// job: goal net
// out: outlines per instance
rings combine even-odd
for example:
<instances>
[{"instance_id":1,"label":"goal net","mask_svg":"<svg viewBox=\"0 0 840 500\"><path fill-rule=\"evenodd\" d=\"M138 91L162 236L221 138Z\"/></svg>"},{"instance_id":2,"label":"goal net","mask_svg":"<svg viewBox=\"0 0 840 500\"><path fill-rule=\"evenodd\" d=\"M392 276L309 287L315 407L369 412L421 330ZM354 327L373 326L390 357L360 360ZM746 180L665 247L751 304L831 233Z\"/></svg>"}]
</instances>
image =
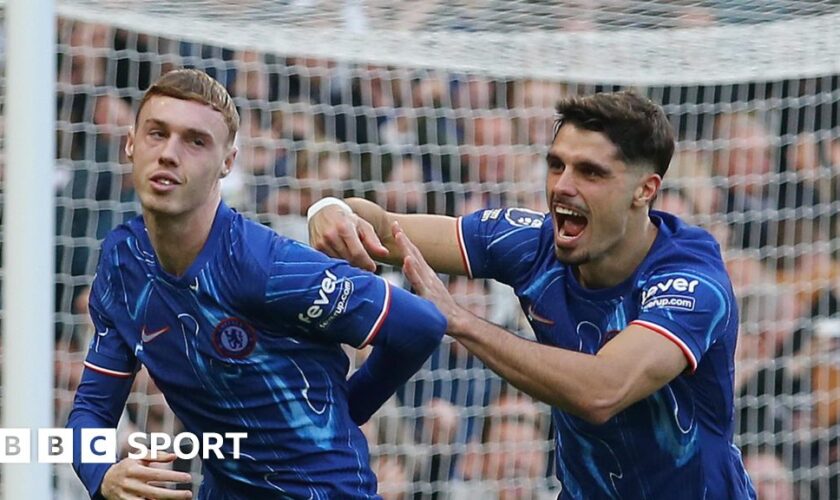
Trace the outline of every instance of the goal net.
<instances>
[{"instance_id":1,"label":"goal net","mask_svg":"<svg viewBox=\"0 0 840 500\"><path fill-rule=\"evenodd\" d=\"M143 90L164 71L183 66L202 68L225 84L234 96L242 115L237 166L223 184L224 199L238 210L290 237L306 240L305 211L312 201L329 194L367 197L394 211L459 215L484 207L517 206L544 211L544 154L552 136L555 102L563 96L632 87L663 104L679 135L677 151L657 205L711 230L721 244L741 306L741 335L735 377L737 438L757 485L816 499L840 498L840 200L840 5L832 0L581 0L337 1L199 0L191 1L65 0L59 1L57 115L56 419L61 424L69 411L91 328L86 316L86 294L96 263L99 243L109 229L138 212L122 145ZM387 498L556 497L548 408L518 394L456 343L446 341L421 372L365 427L382 495ZM531 335L511 292L497 283L451 279L448 285L458 300L479 314L525 336ZM181 427L146 374L140 372L123 419L124 428L177 433ZM57 467L56 498L76 498L80 488L69 467ZM178 467L200 475L199 463L177 463ZM382 271L399 284L399 272Z\"/></svg>"}]
</instances>

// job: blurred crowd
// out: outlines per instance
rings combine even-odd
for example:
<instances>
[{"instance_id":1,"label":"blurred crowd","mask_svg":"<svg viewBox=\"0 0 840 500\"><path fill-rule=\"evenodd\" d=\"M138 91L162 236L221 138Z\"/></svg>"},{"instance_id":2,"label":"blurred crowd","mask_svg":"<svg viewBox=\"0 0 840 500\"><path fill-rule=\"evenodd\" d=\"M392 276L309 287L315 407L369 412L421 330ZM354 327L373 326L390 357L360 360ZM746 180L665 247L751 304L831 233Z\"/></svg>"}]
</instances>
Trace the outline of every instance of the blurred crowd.
<instances>
[{"instance_id":1,"label":"blurred crowd","mask_svg":"<svg viewBox=\"0 0 840 500\"><path fill-rule=\"evenodd\" d=\"M457 215L488 207L517 206L544 211L544 155L553 135L554 103L562 96L619 87L449 72L431 68L387 67L254 52L149 36L101 25L61 19L58 25L57 167L54 182L57 203L56 292L56 423L66 420L92 328L86 316L88 287L96 264L98 244L109 229L138 213L123 143L141 93L160 74L179 66L200 67L225 84L235 98L242 117L236 168L223 182L223 197L229 205L289 237L306 241L305 211L312 202L327 195L368 197L392 211ZM702 87L654 87L637 89L663 104L679 133L678 150L655 206L709 229L722 246L741 309L741 332L736 371L738 441L762 499L840 498L840 122L840 77L833 75L796 81L761 82ZM421 372L365 426L383 498L396 500L462 498L536 499L556 497L548 408L506 385L461 346L447 339ZM526 337L532 335L511 291L494 282L450 277L448 284L456 299L480 315ZM138 375L123 422L126 430L178 432L179 425L144 370ZM58 489L73 499L74 475L59 470ZM381 269L388 279L403 284L398 270ZM197 463L176 465L198 473ZM365 352L348 353L358 363Z\"/></svg>"}]
</instances>

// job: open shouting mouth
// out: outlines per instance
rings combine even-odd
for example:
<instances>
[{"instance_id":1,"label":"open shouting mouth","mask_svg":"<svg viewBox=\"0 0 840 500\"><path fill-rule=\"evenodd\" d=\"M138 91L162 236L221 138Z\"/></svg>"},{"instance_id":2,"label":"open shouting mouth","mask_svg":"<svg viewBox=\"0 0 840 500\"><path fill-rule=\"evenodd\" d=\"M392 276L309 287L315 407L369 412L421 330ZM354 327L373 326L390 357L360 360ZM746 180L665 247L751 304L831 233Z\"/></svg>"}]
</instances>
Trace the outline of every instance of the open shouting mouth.
<instances>
[{"instance_id":1,"label":"open shouting mouth","mask_svg":"<svg viewBox=\"0 0 840 500\"><path fill-rule=\"evenodd\" d=\"M571 208L560 206L554 206L554 220L558 244L564 246L575 242L582 235L588 224L588 218L583 213Z\"/></svg>"}]
</instances>

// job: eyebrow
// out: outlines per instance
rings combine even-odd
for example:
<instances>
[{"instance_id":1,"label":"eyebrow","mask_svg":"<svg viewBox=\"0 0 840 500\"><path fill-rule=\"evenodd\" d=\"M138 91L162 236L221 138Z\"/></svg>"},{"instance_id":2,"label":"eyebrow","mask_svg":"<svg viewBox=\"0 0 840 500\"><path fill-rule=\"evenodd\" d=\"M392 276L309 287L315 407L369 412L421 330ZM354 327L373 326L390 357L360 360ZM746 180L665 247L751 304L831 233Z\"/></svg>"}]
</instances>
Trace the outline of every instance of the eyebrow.
<instances>
[{"instance_id":1,"label":"eyebrow","mask_svg":"<svg viewBox=\"0 0 840 500\"><path fill-rule=\"evenodd\" d=\"M561 157L549 151L546 155L545 159L547 163L553 161L551 160L563 162L561 161L563 161Z\"/></svg>"},{"instance_id":2,"label":"eyebrow","mask_svg":"<svg viewBox=\"0 0 840 500\"><path fill-rule=\"evenodd\" d=\"M213 138L212 134L205 130L193 128L186 128L186 133L182 135L190 135L212 140ZM153 126L157 126L168 129L172 127L166 122L158 119L153 118L149 118L145 120L144 125L149 124Z\"/></svg>"},{"instance_id":3,"label":"eyebrow","mask_svg":"<svg viewBox=\"0 0 840 500\"><path fill-rule=\"evenodd\" d=\"M610 170L598 163L593 162L589 161L584 161L579 164L579 167L583 167L591 170L595 172L600 175L605 175L609 174Z\"/></svg>"},{"instance_id":4,"label":"eyebrow","mask_svg":"<svg viewBox=\"0 0 840 500\"><path fill-rule=\"evenodd\" d=\"M579 168L582 167L594 171L600 175L608 175L611 170L598 163L590 161L584 161L575 165ZM552 161L557 161L565 163L563 159L557 154L549 151L546 155L546 162L549 163Z\"/></svg>"}]
</instances>

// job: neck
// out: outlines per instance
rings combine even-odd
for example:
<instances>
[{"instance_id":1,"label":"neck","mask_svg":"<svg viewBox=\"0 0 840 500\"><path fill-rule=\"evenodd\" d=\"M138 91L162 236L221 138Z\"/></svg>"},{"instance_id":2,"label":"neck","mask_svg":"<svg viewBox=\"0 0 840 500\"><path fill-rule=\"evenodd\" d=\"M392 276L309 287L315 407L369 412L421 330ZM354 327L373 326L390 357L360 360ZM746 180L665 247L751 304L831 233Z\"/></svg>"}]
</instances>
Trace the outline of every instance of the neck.
<instances>
[{"instance_id":1,"label":"neck","mask_svg":"<svg viewBox=\"0 0 840 500\"><path fill-rule=\"evenodd\" d=\"M175 216L144 210L143 216L151 243L160 264L165 271L175 276L182 276L200 253L208 238L220 200L209 206L206 209L196 210L191 213Z\"/></svg>"},{"instance_id":2,"label":"neck","mask_svg":"<svg viewBox=\"0 0 840 500\"><path fill-rule=\"evenodd\" d=\"M652 247L658 233L658 228L654 225L645 210L643 219L636 230L626 236L613 250L608 252L597 260L589 262L577 268L577 276L580 284L587 288L595 289L613 287L628 279L636 270L645 258Z\"/></svg>"}]
</instances>

